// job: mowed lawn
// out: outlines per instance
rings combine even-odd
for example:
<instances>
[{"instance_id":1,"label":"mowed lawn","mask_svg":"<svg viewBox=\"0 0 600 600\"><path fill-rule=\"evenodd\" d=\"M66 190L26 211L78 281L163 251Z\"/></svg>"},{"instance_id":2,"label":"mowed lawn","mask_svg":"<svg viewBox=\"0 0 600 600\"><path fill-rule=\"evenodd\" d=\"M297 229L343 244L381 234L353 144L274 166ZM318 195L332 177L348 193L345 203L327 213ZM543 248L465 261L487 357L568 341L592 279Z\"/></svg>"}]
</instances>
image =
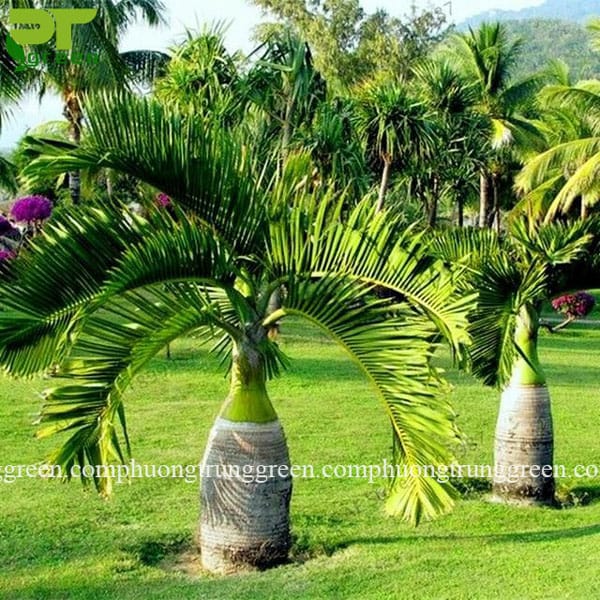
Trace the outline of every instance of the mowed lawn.
<instances>
[{"instance_id":1,"label":"mowed lawn","mask_svg":"<svg viewBox=\"0 0 600 600\"><path fill-rule=\"evenodd\" d=\"M600 598L600 479L560 481L576 506L559 509L526 509L489 504L482 493L473 492L458 502L453 513L416 529L384 515L381 482L373 485L360 479L296 480L292 508L295 561L276 570L227 577L191 576L172 567L178 552L191 545L198 516L198 486L179 481L156 479L137 480L131 485L116 486L113 499L105 502L76 482L66 485L34 479L0 485L0 598L193 599L448 598ZM282 346L293 359L292 371L271 385L271 395L287 432L293 463L334 464L380 463L390 453L391 431L373 391L345 355L320 334L294 322L283 329ZM209 429L228 387L215 359L189 339L173 347L173 360L157 358L126 397L135 460L141 463L193 464L201 457ZM543 334L541 357L546 366L554 404L557 463L572 467L578 464L600 464L598 417L600 405L600 330L575 325L558 335ZM58 440L35 441L32 424L40 403L36 393L52 381L16 382L3 380L0 407L0 465L38 463ZM498 393L450 370L448 376L454 386L452 397L466 441L459 457L462 463L491 463Z\"/></svg>"}]
</instances>

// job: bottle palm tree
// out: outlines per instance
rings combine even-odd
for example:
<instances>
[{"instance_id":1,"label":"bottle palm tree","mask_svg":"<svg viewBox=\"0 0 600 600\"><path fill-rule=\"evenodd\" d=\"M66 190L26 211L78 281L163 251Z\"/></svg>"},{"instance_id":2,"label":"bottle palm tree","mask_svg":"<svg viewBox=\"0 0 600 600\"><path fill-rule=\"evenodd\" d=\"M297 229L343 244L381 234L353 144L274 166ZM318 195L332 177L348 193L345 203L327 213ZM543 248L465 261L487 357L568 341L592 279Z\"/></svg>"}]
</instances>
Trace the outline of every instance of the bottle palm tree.
<instances>
[{"instance_id":1,"label":"bottle palm tree","mask_svg":"<svg viewBox=\"0 0 600 600\"><path fill-rule=\"evenodd\" d=\"M518 40L511 41L506 27L499 23L483 23L477 30L469 29L468 33L455 34L445 52L461 69L466 77L474 82L477 92L477 107L481 115L486 118L489 138L489 147L487 153L487 164L480 172L480 227L490 227L495 219L499 221L499 206L498 175L504 170L505 164L511 153L507 149L539 147L543 143L534 121L526 117L535 93L539 86L539 78L535 76L516 82L511 81L511 73L520 53L522 43Z\"/></svg>"},{"instance_id":2,"label":"bottle palm tree","mask_svg":"<svg viewBox=\"0 0 600 600\"><path fill-rule=\"evenodd\" d=\"M66 1L42 0L36 4L36 8L95 8L99 12L91 24L74 27L72 33L74 51L81 57L93 58L93 60L68 60L57 53L52 42L30 49L49 58L33 69L28 69L32 85L42 97L49 89L59 93L64 105L63 114L69 123L70 138L76 143L80 143L84 116L84 96L88 93L102 90L122 88L132 83L144 83L159 73L168 58L163 53L148 51L119 52L119 46L124 36L139 17L150 26L157 26L164 22L164 6L160 0L72 0ZM80 199L80 174L73 170L69 175L69 184L73 203L77 204ZM9 8L27 8L32 4L29 0L9 0Z\"/></svg>"},{"instance_id":3,"label":"bottle palm tree","mask_svg":"<svg viewBox=\"0 0 600 600\"><path fill-rule=\"evenodd\" d=\"M469 349L469 365L472 373L487 385L503 387L495 437L494 460L494 494L497 499L511 502L551 504L554 500L553 455L553 424L546 378L538 354L538 335L540 327L540 314L543 304L559 293L594 283L600 271L589 269L592 245L597 243L597 223L580 221L570 224L561 223L540 225L533 221L515 219L511 224L510 235L501 238L496 232L472 229L454 230L437 236L432 242L433 255L441 256L465 269L464 290L478 290L477 307L470 316L470 332L473 342ZM587 274L582 276L582 266Z\"/></svg>"},{"instance_id":4,"label":"bottle palm tree","mask_svg":"<svg viewBox=\"0 0 600 600\"><path fill-rule=\"evenodd\" d=\"M394 428L400 463L409 467L407 477L399 479L388 501L388 511L416 521L449 509L452 501L451 486L426 477L417 466L446 463L456 431L451 410L439 392L439 377L430 359L442 336L458 351L465 340L465 315L473 298L456 296L453 279L440 263L427 257L421 240L386 213L376 214L367 201L345 214L344 201L327 194L309 195L284 173L273 185L259 178L263 160L221 127L211 127L150 99L101 97L88 104L89 131L80 146L42 144L43 155L27 169L26 175L57 173L73 168L104 167L129 174L169 194L174 200L174 217L156 208L143 220L117 206L83 206L50 222L37 243L19 257L1 283L0 362L15 377L44 372L59 363L58 374L68 380L46 393L38 436L66 433L65 442L49 459L69 473L74 464L102 465L124 459L129 449L122 394L133 377L161 348L179 336L195 331L207 340L220 339L215 348L230 357L230 393L212 429L203 462L204 469L245 468L258 475L271 465L289 465L285 437L267 390L267 381L288 364L269 332L275 323L287 316L303 317L321 327L345 348L375 386ZM229 478L221 470L204 479L201 496L200 546L205 567L224 572L241 565L265 566L285 559L290 545L289 521L290 475L283 468L264 481ZM284 288L279 309L268 310L273 291ZM110 479L98 477L94 480L101 493L110 494ZM375 287L395 291L394 297L382 298L372 292Z\"/></svg>"}]
</instances>

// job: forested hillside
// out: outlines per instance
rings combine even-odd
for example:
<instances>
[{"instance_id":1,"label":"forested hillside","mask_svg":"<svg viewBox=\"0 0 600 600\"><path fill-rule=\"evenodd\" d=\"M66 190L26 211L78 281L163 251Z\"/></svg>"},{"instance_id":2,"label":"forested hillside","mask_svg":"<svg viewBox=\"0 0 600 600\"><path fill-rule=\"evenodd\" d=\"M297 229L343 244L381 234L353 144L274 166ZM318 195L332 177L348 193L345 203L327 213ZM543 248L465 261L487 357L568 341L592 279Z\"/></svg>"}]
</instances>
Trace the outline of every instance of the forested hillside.
<instances>
[{"instance_id":1,"label":"forested hillside","mask_svg":"<svg viewBox=\"0 0 600 600\"><path fill-rule=\"evenodd\" d=\"M551 59L561 59L569 65L574 80L600 75L600 55L593 52L590 47L590 35L584 26L569 21L538 19L510 21L504 23L511 34L522 39L523 43L523 49L521 59L516 66L514 73L515 77L521 77L543 69Z\"/></svg>"}]
</instances>

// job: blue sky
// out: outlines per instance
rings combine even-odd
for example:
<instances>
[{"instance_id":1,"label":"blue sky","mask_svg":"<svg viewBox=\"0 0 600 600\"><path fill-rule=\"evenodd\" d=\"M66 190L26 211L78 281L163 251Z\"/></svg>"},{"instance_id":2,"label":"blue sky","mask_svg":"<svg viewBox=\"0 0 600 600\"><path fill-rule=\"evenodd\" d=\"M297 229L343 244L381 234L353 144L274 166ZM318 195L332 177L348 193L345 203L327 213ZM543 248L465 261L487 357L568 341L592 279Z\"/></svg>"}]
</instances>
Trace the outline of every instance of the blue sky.
<instances>
[{"instance_id":1,"label":"blue sky","mask_svg":"<svg viewBox=\"0 0 600 600\"><path fill-rule=\"evenodd\" d=\"M153 30L140 26L134 27L124 41L124 49L145 49L164 50L182 38L186 28L201 28L203 24L221 21L228 25L227 44L233 49L241 48L247 50L252 47L251 38L253 28L261 19L261 11L245 0L223 0L219 2L202 0L163 0L168 9L168 25L159 30ZM27 99L18 110L14 111L11 120L5 124L0 135L0 148L10 148L28 129L46 121L61 118L61 105L56 97L46 97L42 107L35 98ZM515 9L541 4L542 0L462 0L452 0L450 21L460 22L469 16L492 9ZM390 14L401 16L409 12L413 0L363 0L362 5L370 12L378 8L385 8ZM425 7L433 4L426 0L416 0L417 7ZM446 10L450 12L450 3L445 4L440 0Z\"/></svg>"}]
</instances>

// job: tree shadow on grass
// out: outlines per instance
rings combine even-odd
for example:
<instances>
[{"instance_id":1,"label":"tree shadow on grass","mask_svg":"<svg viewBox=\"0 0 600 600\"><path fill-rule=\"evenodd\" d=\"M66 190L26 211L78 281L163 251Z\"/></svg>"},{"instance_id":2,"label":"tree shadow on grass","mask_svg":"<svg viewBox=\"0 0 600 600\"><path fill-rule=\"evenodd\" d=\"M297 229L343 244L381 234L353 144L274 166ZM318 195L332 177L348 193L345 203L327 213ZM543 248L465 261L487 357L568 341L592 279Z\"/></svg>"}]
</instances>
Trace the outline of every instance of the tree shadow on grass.
<instances>
[{"instance_id":1,"label":"tree shadow on grass","mask_svg":"<svg viewBox=\"0 0 600 600\"><path fill-rule=\"evenodd\" d=\"M564 491L560 491L557 495L561 506L565 508L570 508L595 504L600 502L600 485L578 485Z\"/></svg>"},{"instance_id":2,"label":"tree shadow on grass","mask_svg":"<svg viewBox=\"0 0 600 600\"><path fill-rule=\"evenodd\" d=\"M534 531L520 531L507 533L463 535L457 534L435 535L390 536L363 538L357 537L339 541L335 546L335 551L339 551L354 545L369 545L392 544L406 542L451 541L467 542L472 541L481 541L493 543L533 543L582 538L593 535L600 535L600 524L565 529Z\"/></svg>"}]
</instances>

